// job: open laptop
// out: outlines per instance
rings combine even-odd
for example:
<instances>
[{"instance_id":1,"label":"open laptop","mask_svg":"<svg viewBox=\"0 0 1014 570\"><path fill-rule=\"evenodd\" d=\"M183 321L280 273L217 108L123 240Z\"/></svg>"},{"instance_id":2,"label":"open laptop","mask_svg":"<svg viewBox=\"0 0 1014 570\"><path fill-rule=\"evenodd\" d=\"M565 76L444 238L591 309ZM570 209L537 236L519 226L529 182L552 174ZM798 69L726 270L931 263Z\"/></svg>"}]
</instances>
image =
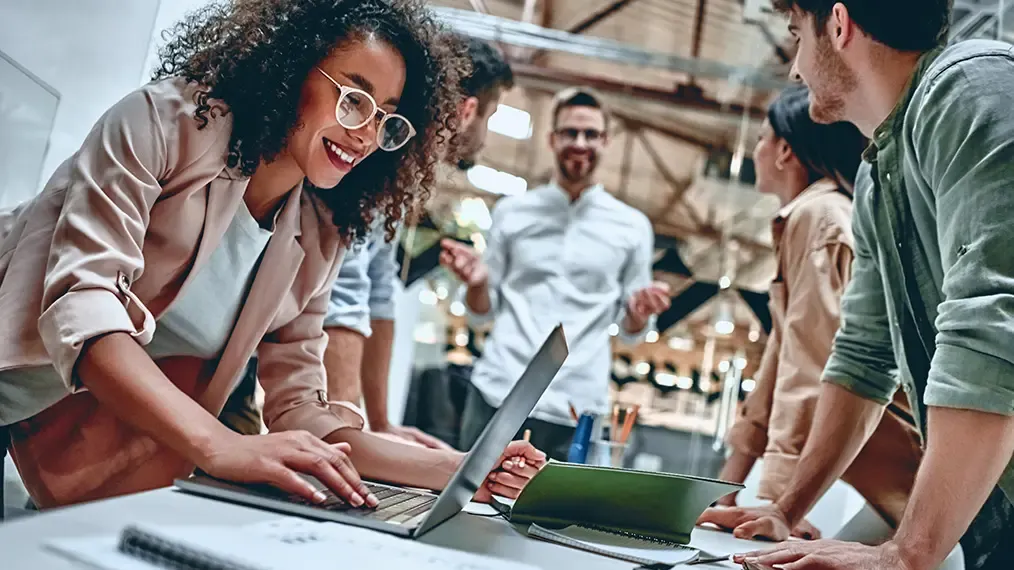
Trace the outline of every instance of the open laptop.
<instances>
[{"instance_id":1,"label":"open laptop","mask_svg":"<svg viewBox=\"0 0 1014 570\"><path fill-rule=\"evenodd\" d=\"M364 482L380 501L377 508L355 508L323 487L317 480L310 478L329 498L324 504L314 504L270 486L240 484L199 475L175 482L176 487L184 492L287 514L363 527L408 538L417 538L457 514L474 496L496 464L506 447L516 435L568 356L568 349L562 326L558 325L543 344L456 471L440 495L371 482Z\"/></svg>"}]
</instances>

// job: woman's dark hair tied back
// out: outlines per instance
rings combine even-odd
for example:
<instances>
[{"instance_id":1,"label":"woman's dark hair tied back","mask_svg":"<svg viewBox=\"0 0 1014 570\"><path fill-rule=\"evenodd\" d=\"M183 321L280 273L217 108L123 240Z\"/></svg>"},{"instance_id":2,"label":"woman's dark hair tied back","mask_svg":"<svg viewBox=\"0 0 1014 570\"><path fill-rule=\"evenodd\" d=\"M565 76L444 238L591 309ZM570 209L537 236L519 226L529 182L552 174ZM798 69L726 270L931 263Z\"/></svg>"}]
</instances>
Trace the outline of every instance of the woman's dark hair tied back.
<instances>
[{"instance_id":1,"label":"woman's dark hair tied back","mask_svg":"<svg viewBox=\"0 0 1014 570\"><path fill-rule=\"evenodd\" d=\"M210 99L224 101L234 118L228 163L249 177L262 161L277 158L298 125L298 106L303 83L314 67L337 47L348 42L371 38L386 42L400 52L406 63L406 80L398 112L408 118L420 133L396 153L375 152L343 178L337 188L312 190L331 210L333 219L347 243L365 236L377 215L383 216L389 239L398 223L417 201L425 201L435 184L437 162L456 127L461 80L471 72L467 57L442 39L447 32L421 0L237 0L214 3L189 15L169 31L167 44L160 50L161 62L152 79L180 76L201 86L196 97L196 118L202 126L214 118Z\"/></svg>"},{"instance_id":2,"label":"woman's dark hair tied back","mask_svg":"<svg viewBox=\"0 0 1014 570\"><path fill-rule=\"evenodd\" d=\"M804 86L794 86L784 90L768 108L768 119L776 136L785 140L810 174L810 182L825 178L845 181L853 186L867 140L853 124L841 122L828 125L815 123L810 116L809 90Z\"/></svg>"}]
</instances>

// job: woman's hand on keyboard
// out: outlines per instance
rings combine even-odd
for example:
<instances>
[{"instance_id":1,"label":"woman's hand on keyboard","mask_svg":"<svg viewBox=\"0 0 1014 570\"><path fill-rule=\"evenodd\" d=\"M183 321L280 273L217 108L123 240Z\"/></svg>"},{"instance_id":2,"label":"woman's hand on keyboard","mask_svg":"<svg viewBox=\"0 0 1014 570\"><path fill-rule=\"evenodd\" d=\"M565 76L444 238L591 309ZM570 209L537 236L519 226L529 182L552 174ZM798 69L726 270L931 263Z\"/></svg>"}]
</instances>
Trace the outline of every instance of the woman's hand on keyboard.
<instances>
[{"instance_id":1,"label":"woman's hand on keyboard","mask_svg":"<svg viewBox=\"0 0 1014 570\"><path fill-rule=\"evenodd\" d=\"M328 498L299 474L312 475L340 497L356 507L362 506L375 507L378 502L363 483L348 457L351 448L347 443L329 444L305 431L290 431L264 435L237 435L219 443L198 466L212 476L241 483L267 483L314 503L322 503Z\"/></svg>"},{"instance_id":2,"label":"woman's hand on keyboard","mask_svg":"<svg viewBox=\"0 0 1014 570\"><path fill-rule=\"evenodd\" d=\"M547 462L546 454L540 451L526 441L516 441L509 444L499 461L496 468L488 475L485 486L477 491L475 500L479 502L489 502L494 494L513 499L517 498L528 483Z\"/></svg>"}]
</instances>

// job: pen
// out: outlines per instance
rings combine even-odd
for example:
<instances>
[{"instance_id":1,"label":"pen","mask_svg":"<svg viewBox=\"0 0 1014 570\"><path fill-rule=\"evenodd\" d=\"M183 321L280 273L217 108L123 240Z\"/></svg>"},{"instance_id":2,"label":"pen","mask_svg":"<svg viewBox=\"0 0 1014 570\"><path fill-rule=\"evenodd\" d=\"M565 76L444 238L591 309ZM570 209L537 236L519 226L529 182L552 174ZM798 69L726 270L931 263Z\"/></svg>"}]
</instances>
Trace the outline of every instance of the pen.
<instances>
[{"instance_id":1,"label":"pen","mask_svg":"<svg viewBox=\"0 0 1014 570\"><path fill-rule=\"evenodd\" d=\"M619 437L619 441L621 444L626 443L638 415L640 406L635 404L631 409L628 409L625 415L622 431Z\"/></svg>"},{"instance_id":2,"label":"pen","mask_svg":"<svg viewBox=\"0 0 1014 570\"><path fill-rule=\"evenodd\" d=\"M526 442L530 442L531 434L531 430L529 429L525 429L523 436L523 440Z\"/></svg>"}]
</instances>

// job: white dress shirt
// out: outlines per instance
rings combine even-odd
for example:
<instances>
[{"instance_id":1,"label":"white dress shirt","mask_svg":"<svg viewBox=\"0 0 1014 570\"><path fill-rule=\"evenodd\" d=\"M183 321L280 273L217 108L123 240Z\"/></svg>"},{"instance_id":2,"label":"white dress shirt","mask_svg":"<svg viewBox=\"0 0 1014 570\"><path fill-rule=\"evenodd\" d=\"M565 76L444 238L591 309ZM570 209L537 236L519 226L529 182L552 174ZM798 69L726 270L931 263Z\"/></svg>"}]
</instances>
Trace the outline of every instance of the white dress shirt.
<instances>
[{"instance_id":1,"label":"white dress shirt","mask_svg":"<svg viewBox=\"0 0 1014 570\"><path fill-rule=\"evenodd\" d=\"M575 202L555 183L500 201L494 209L484 258L489 270L490 313L472 316L479 320L496 319L471 379L488 404L498 408L544 340L558 323L562 323L571 353L531 416L560 425L571 425L568 402L579 412L603 413L607 408L608 383L611 367L610 324L619 323L621 336L628 342L638 342L654 323L631 335L623 330L626 302L635 291L650 285L654 242L652 225L644 214L616 199L598 185L588 188Z\"/></svg>"}]
</instances>

